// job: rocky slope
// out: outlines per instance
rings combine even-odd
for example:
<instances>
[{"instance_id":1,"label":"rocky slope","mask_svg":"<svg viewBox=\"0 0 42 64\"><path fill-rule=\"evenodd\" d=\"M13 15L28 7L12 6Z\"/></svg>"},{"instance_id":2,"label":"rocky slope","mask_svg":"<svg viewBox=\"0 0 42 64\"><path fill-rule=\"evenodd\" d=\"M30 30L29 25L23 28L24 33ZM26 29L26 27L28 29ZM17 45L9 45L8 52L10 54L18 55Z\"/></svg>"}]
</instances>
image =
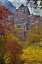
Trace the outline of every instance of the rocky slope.
<instances>
[{"instance_id":1,"label":"rocky slope","mask_svg":"<svg viewBox=\"0 0 42 64\"><path fill-rule=\"evenodd\" d=\"M23 3L14 13L14 22L17 23L23 23L27 21L28 17L29 14L30 16L30 13L28 7L23 5Z\"/></svg>"},{"instance_id":2,"label":"rocky slope","mask_svg":"<svg viewBox=\"0 0 42 64\"><path fill-rule=\"evenodd\" d=\"M42 17L36 15L30 14L28 7L23 5L23 3L14 13L14 22L16 27L19 27L24 28L28 30L28 28L30 28L38 25L40 21L41 22L42 21Z\"/></svg>"}]
</instances>

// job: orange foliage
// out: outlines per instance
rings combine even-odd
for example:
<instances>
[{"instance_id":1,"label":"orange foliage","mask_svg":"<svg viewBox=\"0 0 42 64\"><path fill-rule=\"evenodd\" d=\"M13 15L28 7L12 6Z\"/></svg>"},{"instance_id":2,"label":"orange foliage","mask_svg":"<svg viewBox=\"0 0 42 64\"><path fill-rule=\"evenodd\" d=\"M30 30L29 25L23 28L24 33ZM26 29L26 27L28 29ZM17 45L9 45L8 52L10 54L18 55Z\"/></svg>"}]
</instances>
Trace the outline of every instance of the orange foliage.
<instances>
[{"instance_id":1,"label":"orange foliage","mask_svg":"<svg viewBox=\"0 0 42 64\"><path fill-rule=\"evenodd\" d=\"M7 52L10 52L11 54L11 61L10 59L11 63L12 64L17 64L19 58L19 54L22 49L20 45L19 45L15 42L10 42L8 43Z\"/></svg>"},{"instance_id":2,"label":"orange foliage","mask_svg":"<svg viewBox=\"0 0 42 64\"><path fill-rule=\"evenodd\" d=\"M17 43L13 42L3 42L2 45L3 43L3 48L1 45L0 50L0 54L4 55L3 56L9 52L11 53L10 62L10 64L17 64L19 57L19 53L21 50L21 48Z\"/></svg>"},{"instance_id":3,"label":"orange foliage","mask_svg":"<svg viewBox=\"0 0 42 64\"><path fill-rule=\"evenodd\" d=\"M8 43L7 53L9 50L11 53L15 53L15 54L19 52L21 49L21 47L15 42L12 42Z\"/></svg>"},{"instance_id":4,"label":"orange foliage","mask_svg":"<svg viewBox=\"0 0 42 64\"><path fill-rule=\"evenodd\" d=\"M17 30L14 30L14 31L15 36L18 32Z\"/></svg>"}]
</instances>

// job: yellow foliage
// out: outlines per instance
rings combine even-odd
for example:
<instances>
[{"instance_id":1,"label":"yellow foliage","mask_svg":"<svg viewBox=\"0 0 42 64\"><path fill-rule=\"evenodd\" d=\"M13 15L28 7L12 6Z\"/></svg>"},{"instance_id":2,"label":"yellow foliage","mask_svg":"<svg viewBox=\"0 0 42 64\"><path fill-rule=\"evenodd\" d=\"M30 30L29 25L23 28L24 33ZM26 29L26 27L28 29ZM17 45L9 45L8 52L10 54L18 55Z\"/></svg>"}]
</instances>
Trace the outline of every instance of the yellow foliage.
<instances>
[{"instance_id":1,"label":"yellow foliage","mask_svg":"<svg viewBox=\"0 0 42 64\"><path fill-rule=\"evenodd\" d=\"M4 57L5 64L10 64L11 53L7 53Z\"/></svg>"},{"instance_id":2,"label":"yellow foliage","mask_svg":"<svg viewBox=\"0 0 42 64\"><path fill-rule=\"evenodd\" d=\"M36 43L41 41L42 37L42 27L40 26L36 26L38 27L31 28L28 33L27 42L27 44L31 44L32 45Z\"/></svg>"},{"instance_id":3,"label":"yellow foliage","mask_svg":"<svg viewBox=\"0 0 42 64\"><path fill-rule=\"evenodd\" d=\"M28 62L31 62L31 61L34 62L34 61L39 63L39 62L42 62L42 49L40 49L40 47L33 47L33 46L30 47L29 45L26 49L23 50L23 54L21 55L21 60L23 60L23 61L28 61L26 62L28 64ZM25 62L24 63L25 63Z\"/></svg>"},{"instance_id":4,"label":"yellow foliage","mask_svg":"<svg viewBox=\"0 0 42 64\"><path fill-rule=\"evenodd\" d=\"M39 46L42 46L42 41L41 39Z\"/></svg>"},{"instance_id":5,"label":"yellow foliage","mask_svg":"<svg viewBox=\"0 0 42 64\"><path fill-rule=\"evenodd\" d=\"M41 39L38 34L37 34L31 33L33 34L28 35L27 40L28 45L29 44L33 44L39 42Z\"/></svg>"}]
</instances>

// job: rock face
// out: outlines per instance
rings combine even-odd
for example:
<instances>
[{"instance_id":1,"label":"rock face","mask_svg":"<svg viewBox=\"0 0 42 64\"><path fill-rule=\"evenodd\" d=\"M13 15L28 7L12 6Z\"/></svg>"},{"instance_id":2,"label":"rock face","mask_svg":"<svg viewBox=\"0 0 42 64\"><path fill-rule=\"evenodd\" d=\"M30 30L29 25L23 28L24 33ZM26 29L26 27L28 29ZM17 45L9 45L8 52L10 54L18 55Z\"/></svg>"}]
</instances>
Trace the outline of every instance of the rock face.
<instances>
[{"instance_id":1,"label":"rock face","mask_svg":"<svg viewBox=\"0 0 42 64\"><path fill-rule=\"evenodd\" d=\"M23 5L23 3L14 13L14 23L18 24L19 23L23 23L27 21L28 19L28 15L30 15L30 13L28 7Z\"/></svg>"},{"instance_id":2,"label":"rock face","mask_svg":"<svg viewBox=\"0 0 42 64\"><path fill-rule=\"evenodd\" d=\"M29 21L29 26L27 27L31 28L36 26L40 23L42 22L42 17L40 16L35 15L31 14L28 16L29 20L28 23Z\"/></svg>"},{"instance_id":3,"label":"rock face","mask_svg":"<svg viewBox=\"0 0 42 64\"><path fill-rule=\"evenodd\" d=\"M39 24L39 20L38 19L35 15L31 14L29 17L29 28L31 28L37 26Z\"/></svg>"},{"instance_id":4,"label":"rock face","mask_svg":"<svg viewBox=\"0 0 42 64\"><path fill-rule=\"evenodd\" d=\"M28 29L38 25L41 20L42 22L42 17L31 14L30 13L28 7L23 5L23 3L14 13L14 19L15 27L19 27L23 29L24 30L28 30Z\"/></svg>"}]
</instances>

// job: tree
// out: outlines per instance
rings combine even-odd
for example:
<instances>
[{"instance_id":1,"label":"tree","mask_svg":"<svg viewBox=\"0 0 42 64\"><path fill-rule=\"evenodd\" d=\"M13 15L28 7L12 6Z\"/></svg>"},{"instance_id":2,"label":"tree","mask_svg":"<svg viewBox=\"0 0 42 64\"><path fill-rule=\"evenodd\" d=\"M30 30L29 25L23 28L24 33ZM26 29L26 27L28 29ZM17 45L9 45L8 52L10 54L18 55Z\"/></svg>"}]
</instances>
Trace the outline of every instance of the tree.
<instances>
[{"instance_id":1,"label":"tree","mask_svg":"<svg viewBox=\"0 0 42 64\"><path fill-rule=\"evenodd\" d=\"M11 34L3 35L5 36L0 35L0 55L5 56L6 57L5 62L5 63L9 63L8 62L9 59L10 61L9 62L11 62L11 64L15 64L13 63L18 64L19 60L19 55L21 52L22 48L21 43L17 37L15 37L10 33ZM7 54L9 53L10 55L10 59Z\"/></svg>"},{"instance_id":2,"label":"tree","mask_svg":"<svg viewBox=\"0 0 42 64\"><path fill-rule=\"evenodd\" d=\"M9 16L13 15L13 13L6 8L4 6L0 5L0 34L3 35L4 35L6 31L9 31L7 30L11 27L13 27L13 23L11 21L10 23Z\"/></svg>"},{"instance_id":3,"label":"tree","mask_svg":"<svg viewBox=\"0 0 42 64\"><path fill-rule=\"evenodd\" d=\"M10 42L8 45L7 49L7 53L10 52L11 54L11 60L10 60L12 64L15 64L13 63L18 64L19 58L19 54L21 50L21 46L19 45L15 42Z\"/></svg>"},{"instance_id":4,"label":"tree","mask_svg":"<svg viewBox=\"0 0 42 64\"><path fill-rule=\"evenodd\" d=\"M35 47L29 46L25 49L23 49L23 52L21 56L21 60L25 63L22 64L42 64L42 49L38 48L40 47Z\"/></svg>"},{"instance_id":5,"label":"tree","mask_svg":"<svg viewBox=\"0 0 42 64\"><path fill-rule=\"evenodd\" d=\"M36 9L38 5L37 2L39 0L33 0L34 4L36 7L35 7ZM41 7L40 10L42 7L42 0L40 0L41 2L40 3ZM27 5L30 1L32 0L27 0Z\"/></svg>"},{"instance_id":6,"label":"tree","mask_svg":"<svg viewBox=\"0 0 42 64\"><path fill-rule=\"evenodd\" d=\"M0 20L3 19L9 18L8 17L9 15L13 15L13 13L3 6L0 5Z\"/></svg>"},{"instance_id":7,"label":"tree","mask_svg":"<svg viewBox=\"0 0 42 64\"><path fill-rule=\"evenodd\" d=\"M33 0L35 5L36 5L38 0ZM31 1L32 0L27 0L27 3ZM42 4L42 0L39 1L41 1L40 4L41 6Z\"/></svg>"},{"instance_id":8,"label":"tree","mask_svg":"<svg viewBox=\"0 0 42 64\"><path fill-rule=\"evenodd\" d=\"M30 44L32 45L36 43L40 44L37 42L40 42L42 38L42 27L40 26L36 26L38 27L31 28L28 32L27 43L27 44L31 45Z\"/></svg>"},{"instance_id":9,"label":"tree","mask_svg":"<svg viewBox=\"0 0 42 64\"><path fill-rule=\"evenodd\" d=\"M5 64L4 58L1 56L0 57L0 64Z\"/></svg>"},{"instance_id":10,"label":"tree","mask_svg":"<svg viewBox=\"0 0 42 64\"><path fill-rule=\"evenodd\" d=\"M40 36L37 34L33 34L33 33L29 35L27 39L27 43L30 45L34 45L36 42L36 45L38 41L39 43L41 40Z\"/></svg>"}]
</instances>

